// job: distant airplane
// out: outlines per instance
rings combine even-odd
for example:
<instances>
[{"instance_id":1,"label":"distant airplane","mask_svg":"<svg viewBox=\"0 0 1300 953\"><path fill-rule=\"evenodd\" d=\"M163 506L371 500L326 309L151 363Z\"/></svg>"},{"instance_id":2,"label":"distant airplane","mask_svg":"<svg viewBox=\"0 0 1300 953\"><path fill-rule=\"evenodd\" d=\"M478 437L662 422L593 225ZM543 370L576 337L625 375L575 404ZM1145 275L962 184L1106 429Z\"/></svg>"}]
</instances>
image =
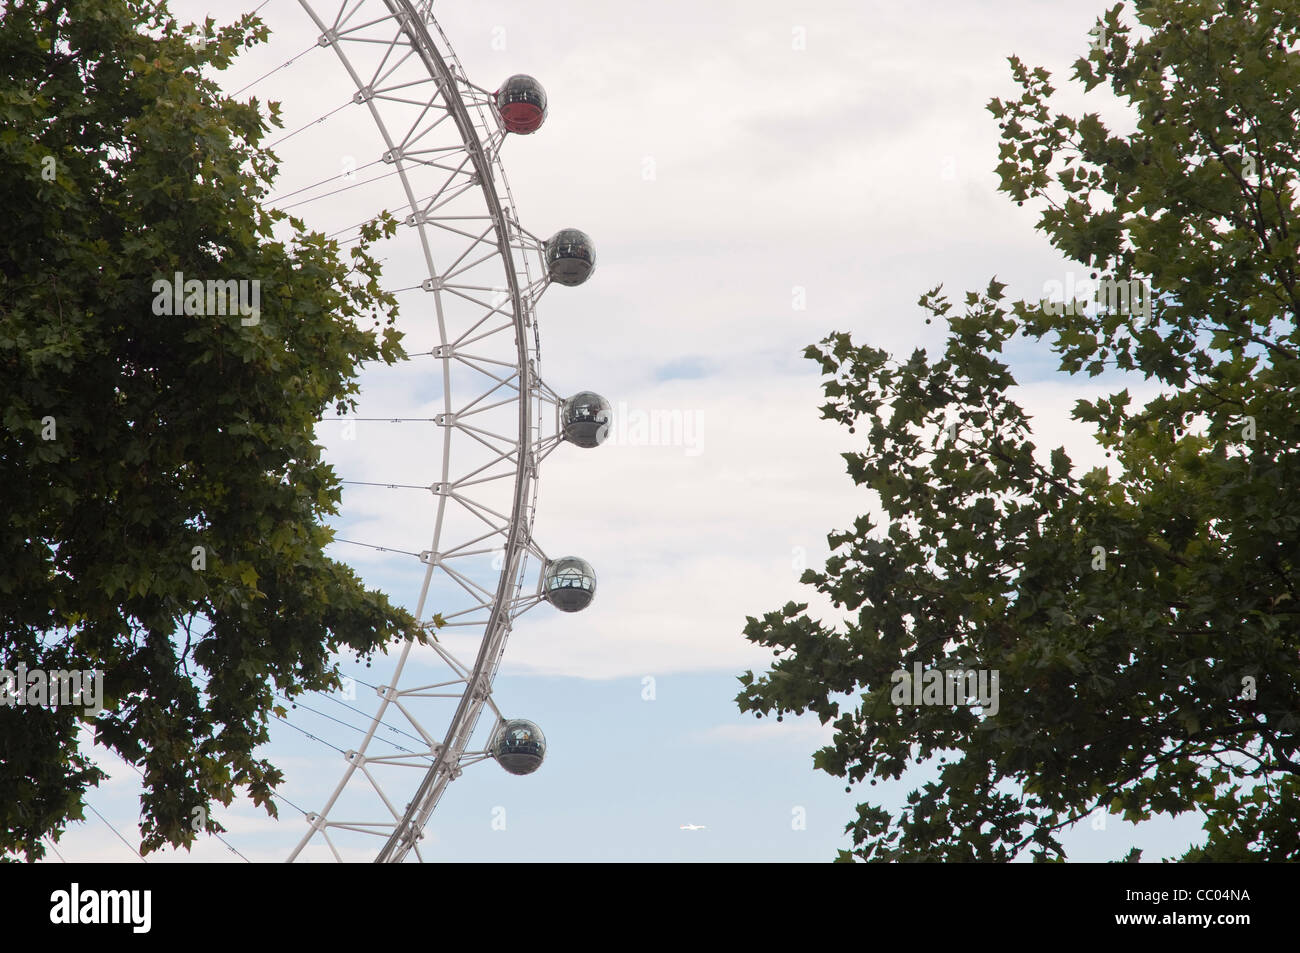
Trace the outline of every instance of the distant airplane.
<instances>
[{"instance_id":1,"label":"distant airplane","mask_svg":"<svg viewBox=\"0 0 1300 953\"><path fill-rule=\"evenodd\" d=\"M679 829L684 830L692 831L706 829L705 825L686 824L688 825L681 825Z\"/></svg>"}]
</instances>

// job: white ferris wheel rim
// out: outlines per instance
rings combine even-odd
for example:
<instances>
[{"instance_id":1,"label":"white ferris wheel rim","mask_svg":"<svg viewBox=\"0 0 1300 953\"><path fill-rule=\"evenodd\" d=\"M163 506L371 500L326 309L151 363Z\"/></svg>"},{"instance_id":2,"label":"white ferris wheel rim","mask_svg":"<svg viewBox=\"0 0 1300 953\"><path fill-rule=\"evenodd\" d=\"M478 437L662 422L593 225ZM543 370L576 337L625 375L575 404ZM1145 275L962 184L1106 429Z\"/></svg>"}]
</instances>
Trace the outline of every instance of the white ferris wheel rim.
<instances>
[{"instance_id":1,"label":"white ferris wheel rim","mask_svg":"<svg viewBox=\"0 0 1300 953\"><path fill-rule=\"evenodd\" d=\"M493 682L515 619L542 600L541 592L522 594L529 555L544 568L548 559L532 538L539 462L563 440L559 434L545 435L544 424L557 422L561 398L539 377L540 345L534 304L550 283L544 261L544 243L520 226L500 155L505 135L487 91L471 84L431 11L432 3L403 0L297 0L319 32L318 46L332 48L356 89L353 102L365 105L384 143L383 161L395 167L409 211L403 225L417 230L428 276L421 285L433 295L441 344L433 353L443 369L442 470L431 489L438 498L432 545L418 556L425 567L415 617L427 629L426 602L435 571L441 568L479 603L456 616L487 610L486 620L460 623L447 616L447 625L483 626L479 649L472 665L461 661L436 642L428 643L457 677L443 683L399 687L414 643L402 644L389 684L378 686L379 705L358 748L346 752L344 774L319 811L307 814L309 829L286 859L292 863L318 836L338 862L344 860L329 833L344 831L384 838L376 862L401 862L413 854L420 861L419 839L446 787L469 764L488 759L490 753L467 751L484 706L491 708L500 723L504 717L492 698ZM482 552L468 548L496 535L502 537L501 572L494 592L489 592L447 564L455 556ZM475 406L499 391L515 393L487 406L518 402L517 428L511 449L502 436L465 423ZM405 719L428 748L405 755L370 755L371 745L391 708ZM419 787L400 810L370 770L375 765L418 767L420 758L429 763ZM509 514L475 504L467 488L497 478L482 471L508 469L513 462L514 486ZM452 469L452 435L458 429L497 454L496 460L456 481ZM339 820L330 816L343 792L360 777L372 787L378 820ZM411 705L419 698L444 697L458 684L461 698L445 731L437 736L424 728ZM469 188L480 191L490 220L482 234L462 230L465 216L440 217L439 210ZM442 536L449 502L463 506L490 527L488 532L450 549ZM514 367L495 370L465 349L492 334L512 330L515 336ZM454 406L450 372L457 361L498 382L466 406ZM449 118L456 126L464 156L459 167L449 165L448 149L419 150L420 138ZM452 296L484 306L485 316L458 338L449 333L444 307ZM438 270L431 248L434 228L454 231L470 240L469 248L448 267ZM500 263L507 283L502 289L456 283L456 276L491 259ZM402 133L386 114L386 104L411 105L425 83L432 89L416 122ZM382 45L372 34L386 28L392 30L385 54L370 77L352 54L353 44ZM434 169L452 172L430 197L415 178ZM409 81L396 73L414 56L425 70L424 80ZM485 333L474 330L497 314L511 321ZM489 253L465 266L462 262L483 245ZM531 275L530 255L540 264L539 278ZM476 297L486 290L497 296L486 303Z\"/></svg>"}]
</instances>

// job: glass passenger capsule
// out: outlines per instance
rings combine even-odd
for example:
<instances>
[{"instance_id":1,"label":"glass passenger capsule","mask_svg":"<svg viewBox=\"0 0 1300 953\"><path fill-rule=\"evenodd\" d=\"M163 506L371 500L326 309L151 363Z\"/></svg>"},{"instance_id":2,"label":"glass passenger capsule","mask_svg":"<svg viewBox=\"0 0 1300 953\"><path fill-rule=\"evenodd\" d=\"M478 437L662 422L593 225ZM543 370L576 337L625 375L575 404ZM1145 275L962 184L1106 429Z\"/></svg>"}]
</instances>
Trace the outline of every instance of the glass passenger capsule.
<instances>
[{"instance_id":1,"label":"glass passenger capsule","mask_svg":"<svg viewBox=\"0 0 1300 953\"><path fill-rule=\"evenodd\" d=\"M584 283L594 271L596 264L595 244L588 235L577 229L567 228L559 231L545 243L545 258L550 278L557 283L568 286L575 286Z\"/></svg>"},{"instance_id":2,"label":"glass passenger capsule","mask_svg":"<svg viewBox=\"0 0 1300 953\"><path fill-rule=\"evenodd\" d=\"M596 586L596 577L593 567L584 560L573 556L556 559L549 563L543 577L543 597L560 611L575 612L588 607L594 598Z\"/></svg>"},{"instance_id":3,"label":"glass passenger capsule","mask_svg":"<svg viewBox=\"0 0 1300 953\"><path fill-rule=\"evenodd\" d=\"M508 78L495 94L496 105L504 127L509 132L520 134L531 134L541 127L547 115L547 99L545 91L537 80L525 74L517 74Z\"/></svg>"},{"instance_id":4,"label":"glass passenger capsule","mask_svg":"<svg viewBox=\"0 0 1300 953\"><path fill-rule=\"evenodd\" d=\"M545 736L534 722L522 719L513 719L504 722L499 728L491 743L491 754L506 771L515 775L524 775L532 773L540 767L544 759L546 748Z\"/></svg>"},{"instance_id":5,"label":"glass passenger capsule","mask_svg":"<svg viewBox=\"0 0 1300 953\"><path fill-rule=\"evenodd\" d=\"M561 408L561 426L564 438L580 447L593 448L603 443L608 435L612 419L612 412L609 402L598 393L583 391L564 401Z\"/></svg>"}]
</instances>

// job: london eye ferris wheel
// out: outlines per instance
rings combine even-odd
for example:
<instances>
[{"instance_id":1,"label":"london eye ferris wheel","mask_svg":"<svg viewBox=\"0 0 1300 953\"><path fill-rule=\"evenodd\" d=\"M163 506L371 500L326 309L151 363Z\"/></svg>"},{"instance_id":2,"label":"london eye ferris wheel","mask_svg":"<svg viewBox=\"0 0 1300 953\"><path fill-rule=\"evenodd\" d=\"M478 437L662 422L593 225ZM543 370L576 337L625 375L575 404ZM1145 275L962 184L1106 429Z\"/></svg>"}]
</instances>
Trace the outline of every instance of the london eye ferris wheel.
<instances>
[{"instance_id":1,"label":"london eye ferris wheel","mask_svg":"<svg viewBox=\"0 0 1300 953\"><path fill-rule=\"evenodd\" d=\"M585 609L595 597L596 573L577 556L548 556L533 536L540 467L549 454L597 448L606 438L612 420L609 402L591 391L553 389L541 376L537 304L550 285L583 285L597 267L594 242L579 229L562 228L542 239L521 224L501 161L510 137L538 133L548 114L547 93L535 78L517 73L488 88L470 80L434 16L432 0L270 0L313 30L316 40L244 88L270 78L283 80L308 57L332 57L332 87L312 81L313 96L338 98L337 108L289 132L300 155L311 155L310 137L334 114L347 109L366 113L371 139L348 142L361 163L337 176L288 193L281 208L294 208L348 191L350 200L401 215L383 280L400 300L406 351L436 412L430 417L358 416L344 425L415 424L407 463L422 470L416 479L346 479L345 511L367 512L369 493L403 493L403 540L335 542L402 556L419 571L414 615L430 638L395 649L357 742L341 748L340 779L304 815L305 829L287 859L421 861L423 833L448 786L473 764L492 761L514 776L537 771L547 754L543 730L494 696L494 681L513 628L524 612L540 606L568 613ZM331 237L353 242L365 223L328 221Z\"/></svg>"}]
</instances>

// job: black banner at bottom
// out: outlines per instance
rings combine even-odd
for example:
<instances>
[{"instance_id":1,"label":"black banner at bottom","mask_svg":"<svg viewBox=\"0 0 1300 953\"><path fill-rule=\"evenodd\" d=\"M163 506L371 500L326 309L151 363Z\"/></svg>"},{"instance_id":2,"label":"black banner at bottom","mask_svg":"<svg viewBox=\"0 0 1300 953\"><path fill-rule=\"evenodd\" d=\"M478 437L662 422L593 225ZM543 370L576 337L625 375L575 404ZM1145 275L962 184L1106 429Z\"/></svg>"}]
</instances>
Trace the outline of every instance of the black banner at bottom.
<instances>
[{"instance_id":1,"label":"black banner at bottom","mask_svg":"<svg viewBox=\"0 0 1300 953\"><path fill-rule=\"evenodd\" d=\"M962 937L1009 938L1024 928L1044 928L1082 938L1131 934L1179 945L1195 936L1229 944L1262 929L1273 935L1289 926L1290 872L1281 865L781 865L584 865L489 865L371 866L0 864L0 909L10 937L86 940L109 936L128 945L202 938L216 942L268 935L334 941L373 934L378 923L472 921L482 912L490 929L514 905L526 899L530 938L547 924L572 929L575 915L607 923L609 918L657 932L674 923L717 927L734 942L768 917L800 918L812 932L834 938L842 928L861 929L864 943L886 924L909 924L927 938L960 925Z\"/></svg>"}]
</instances>

